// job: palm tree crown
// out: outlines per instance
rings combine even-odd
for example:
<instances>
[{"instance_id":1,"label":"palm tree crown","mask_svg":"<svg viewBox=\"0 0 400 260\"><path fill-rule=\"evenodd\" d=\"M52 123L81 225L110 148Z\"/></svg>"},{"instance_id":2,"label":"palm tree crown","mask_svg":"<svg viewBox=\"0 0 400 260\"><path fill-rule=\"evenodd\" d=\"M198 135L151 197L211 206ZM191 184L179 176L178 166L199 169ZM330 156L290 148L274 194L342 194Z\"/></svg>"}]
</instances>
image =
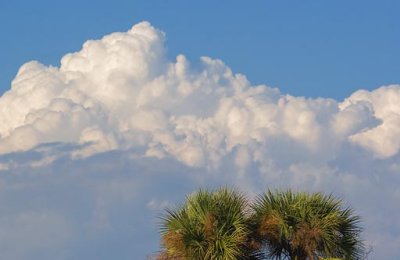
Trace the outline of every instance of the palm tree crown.
<instances>
[{"instance_id":1,"label":"palm tree crown","mask_svg":"<svg viewBox=\"0 0 400 260\"><path fill-rule=\"evenodd\" d=\"M247 222L246 212L247 202L243 195L235 191L223 188L213 192L205 190L201 190L189 196L184 204L180 207L174 210L167 210L166 215L162 218L163 222L161 226L162 243L165 251L160 258L167 259L217 259L247 259L248 252L246 247L248 238L250 231Z\"/></svg>"},{"instance_id":2,"label":"palm tree crown","mask_svg":"<svg viewBox=\"0 0 400 260\"><path fill-rule=\"evenodd\" d=\"M313 260L334 257L338 257L342 259L360 259L363 247L360 238L361 229L359 227L360 217L354 216L352 210L348 208L342 208L342 201L319 193L293 193L291 190L283 192L274 192L268 191L257 199L253 206L254 214L252 219L254 234L254 239L260 243L267 259L276 259Z\"/></svg>"}]
</instances>

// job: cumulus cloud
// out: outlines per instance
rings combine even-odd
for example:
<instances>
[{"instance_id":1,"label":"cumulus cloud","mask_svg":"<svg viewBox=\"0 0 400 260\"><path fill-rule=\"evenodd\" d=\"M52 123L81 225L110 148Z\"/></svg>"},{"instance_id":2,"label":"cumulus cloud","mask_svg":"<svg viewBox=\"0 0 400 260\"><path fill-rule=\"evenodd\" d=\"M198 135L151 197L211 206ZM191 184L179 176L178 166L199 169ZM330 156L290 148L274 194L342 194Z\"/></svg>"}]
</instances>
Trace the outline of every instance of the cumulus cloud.
<instances>
[{"instance_id":1,"label":"cumulus cloud","mask_svg":"<svg viewBox=\"0 0 400 260\"><path fill-rule=\"evenodd\" d=\"M236 74L220 60L204 57L200 58L200 65L192 66L185 56L179 54L174 61L166 59L165 34L144 21L126 32L109 34L101 39L86 42L79 52L64 55L59 68L46 66L35 61L23 64L9 89L0 99L0 191L3 195L0 204L3 209L0 218L5 225L0 224L1 234L0 241L5 241L11 232L10 226L20 225L19 233L32 233L33 227L42 230L41 243L36 241L26 242L30 236L21 241L21 246L27 244L25 252L34 251L44 260L42 252L51 248L60 254L48 259L75 259L85 257L95 257L93 250L100 250L105 260L115 253L118 259L129 259L134 255L140 258L157 250L156 216L162 208L182 200L186 194L201 186L235 185L253 194L267 188L289 188L332 192L350 202L364 218L366 241L374 246L375 258L396 259L400 256L392 241L400 241L400 210L394 206L400 198L400 152L400 85L383 86L371 91L359 90L341 102L332 99L295 97L265 85L253 86L244 75ZM15 247L5 244L11 259L28 259Z\"/></svg>"}]
</instances>

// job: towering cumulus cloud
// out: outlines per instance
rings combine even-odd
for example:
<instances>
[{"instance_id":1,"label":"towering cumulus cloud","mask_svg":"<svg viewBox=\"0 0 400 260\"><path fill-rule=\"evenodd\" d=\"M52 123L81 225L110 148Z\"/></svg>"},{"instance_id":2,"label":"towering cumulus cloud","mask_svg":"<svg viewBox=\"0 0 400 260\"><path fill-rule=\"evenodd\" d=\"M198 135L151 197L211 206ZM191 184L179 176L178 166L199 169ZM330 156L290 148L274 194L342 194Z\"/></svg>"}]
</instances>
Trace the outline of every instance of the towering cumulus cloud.
<instances>
[{"instance_id":1,"label":"towering cumulus cloud","mask_svg":"<svg viewBox=\"0 0 400 260\"><path fill-rule=\"evenodd\" d=\"M321 191L343 197L363 216L366 242L373 247L373 259L398 259L400 255L400 206L400 85L383 86L373 91L358 90L342 102L331 99L294 97L263 85L253 87L244 75L234 73L220 60L202 57L200 65L192 66L182 54L173 61L168 60L164 44L165 34L143 21L124 33L113 33L98 40L87 41L81 50L64 56L59 67L49 67L34 61L23 64L10 88L0 99L0 245L7 259L140 259L158 250L157 216L164 207L178 202L188 193L201 186L235 185L253 194L268 188L288 188Z\"/></svg>"}]
</instances>

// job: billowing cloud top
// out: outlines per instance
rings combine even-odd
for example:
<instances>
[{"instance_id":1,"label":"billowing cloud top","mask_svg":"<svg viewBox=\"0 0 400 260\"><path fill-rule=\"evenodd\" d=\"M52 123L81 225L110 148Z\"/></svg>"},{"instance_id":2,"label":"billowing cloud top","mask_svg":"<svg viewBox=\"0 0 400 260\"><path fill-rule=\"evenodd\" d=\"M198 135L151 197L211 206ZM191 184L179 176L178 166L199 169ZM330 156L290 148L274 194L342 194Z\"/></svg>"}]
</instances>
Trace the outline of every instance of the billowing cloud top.
<instances>
[{"instance_id":1,"label":"billowing cloud top","mask_svg":"<svg viewBox=\"0 0 400 260\"><path fill-rule=\"evenodd\" d=\"M52 254L62 259L78 256L84 251L71 242L64 248L66 239L74 240L82 231L72 231L83 226L106 226L117 232L109 219L111 201L120 203L116 210L123 212L126 205L144 200L140 205L153 212L174 201L175 196L184 196L184 192L171 192L180 186L194 187L201 185L232 184L253 192L262 190L266 187L289 187L338 193L357 205L359 211L365 215L367 241L373 245L377 258L395 259L400 256L396 245L400 244L400 208L392 209L400 198L399 179L400 159L400 85L383 86L373 91L358 90L342 102L325 98L312 99L281 94L279 90L262 85L253 87L243 74L235 74L220 60L202 57L200 66L192 66L182 54L174 62L166 59L165 34L143 21L124 33L113 33L98 40L87 41L79 52L68 54L62 58L60 68L43 65L35 61L24 64L13 81L11 89L0 98L0 171L11 173L23 171L59 172L61 183L54 176L46 177L38 173L25 179L20 177L5 177L5 188L21 184L51 193L50 185L61 188L68 184L82 194L86 188L68 175L67 170L85 169L88 173L83 182L96 181L90 194L96 207L86 217L76 213L91 204L48 205L16 210L2 217L15 225L21 222L31 230L44 223L57 227L60 243L49 238L49 247L29 241L25 254L10 245L6 249L11 258L17 259L48 248L63 248L63 255ZM138 182L157 182L161 173L171 176L170 187L163 187L164 191L140 190ZM139 169L150 172L144 176L133 175L121 182L121 173ZM379 217L391 213L393 227L389 230L381 226ZM4 194L16 194L16 200L29 197L24 188L19 191L5 189ZM99 245L94 235L87 235L84 243ZM92 174L93 169L104 173L116 171L114 177ZM42 236L52 236L51 227ZM108 162L107 170L97 167ZM151 240L148 253L155 250ZM47 203L51 194L40 199ZM61 197L65 195L60 191L53 191ZM155 232L149 229L141 232Z\"/></svg>"}]
</instances>

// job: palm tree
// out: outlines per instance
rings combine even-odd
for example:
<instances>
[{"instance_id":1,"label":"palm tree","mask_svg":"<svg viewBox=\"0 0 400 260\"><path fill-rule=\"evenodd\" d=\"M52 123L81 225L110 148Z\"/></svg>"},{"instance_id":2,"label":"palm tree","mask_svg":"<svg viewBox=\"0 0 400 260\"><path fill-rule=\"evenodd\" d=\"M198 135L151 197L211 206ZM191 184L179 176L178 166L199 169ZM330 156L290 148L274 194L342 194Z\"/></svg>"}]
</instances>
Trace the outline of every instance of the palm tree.
<instances>
[{"instance_id":1,"label":"palm tree","mask_svg":"<svg viewBox=\"0 0 400 260\"><path fill-rule=\"evenodd\" d=\"M162 243L164 250L160 255L158 259L192 259L197 260L211 259L215 260L244 259L250 259L249 247L247 246L250 232L249 228L247 215L248 203L244 196L238 192L230 190L226 188L222 188L212 192L205 190L201 190L187 197L186 201L180 208L167 210L165 215L162 219L161 229Z\"/></svg>"},{"instance_id":2,"label":"palm tree","mask_svg":"<svg viewBox=\"0 0 400 260\"><path fill-rule=\"evenodd\" d=\"M252 207L254 211L252 218L253 231L253 236L256 241L262 245L262 250L267 260L268 259L314 260L327 258L354 259L360 259L362 256L363 247L360 237L360 218L353 215L353 211L349 208L342 208L342 201L320 193L303 193L305 192L293 193L291 190L283 192L274 192L268 191L264 194L258 197Z\"/></svg>"}]
</instances>

